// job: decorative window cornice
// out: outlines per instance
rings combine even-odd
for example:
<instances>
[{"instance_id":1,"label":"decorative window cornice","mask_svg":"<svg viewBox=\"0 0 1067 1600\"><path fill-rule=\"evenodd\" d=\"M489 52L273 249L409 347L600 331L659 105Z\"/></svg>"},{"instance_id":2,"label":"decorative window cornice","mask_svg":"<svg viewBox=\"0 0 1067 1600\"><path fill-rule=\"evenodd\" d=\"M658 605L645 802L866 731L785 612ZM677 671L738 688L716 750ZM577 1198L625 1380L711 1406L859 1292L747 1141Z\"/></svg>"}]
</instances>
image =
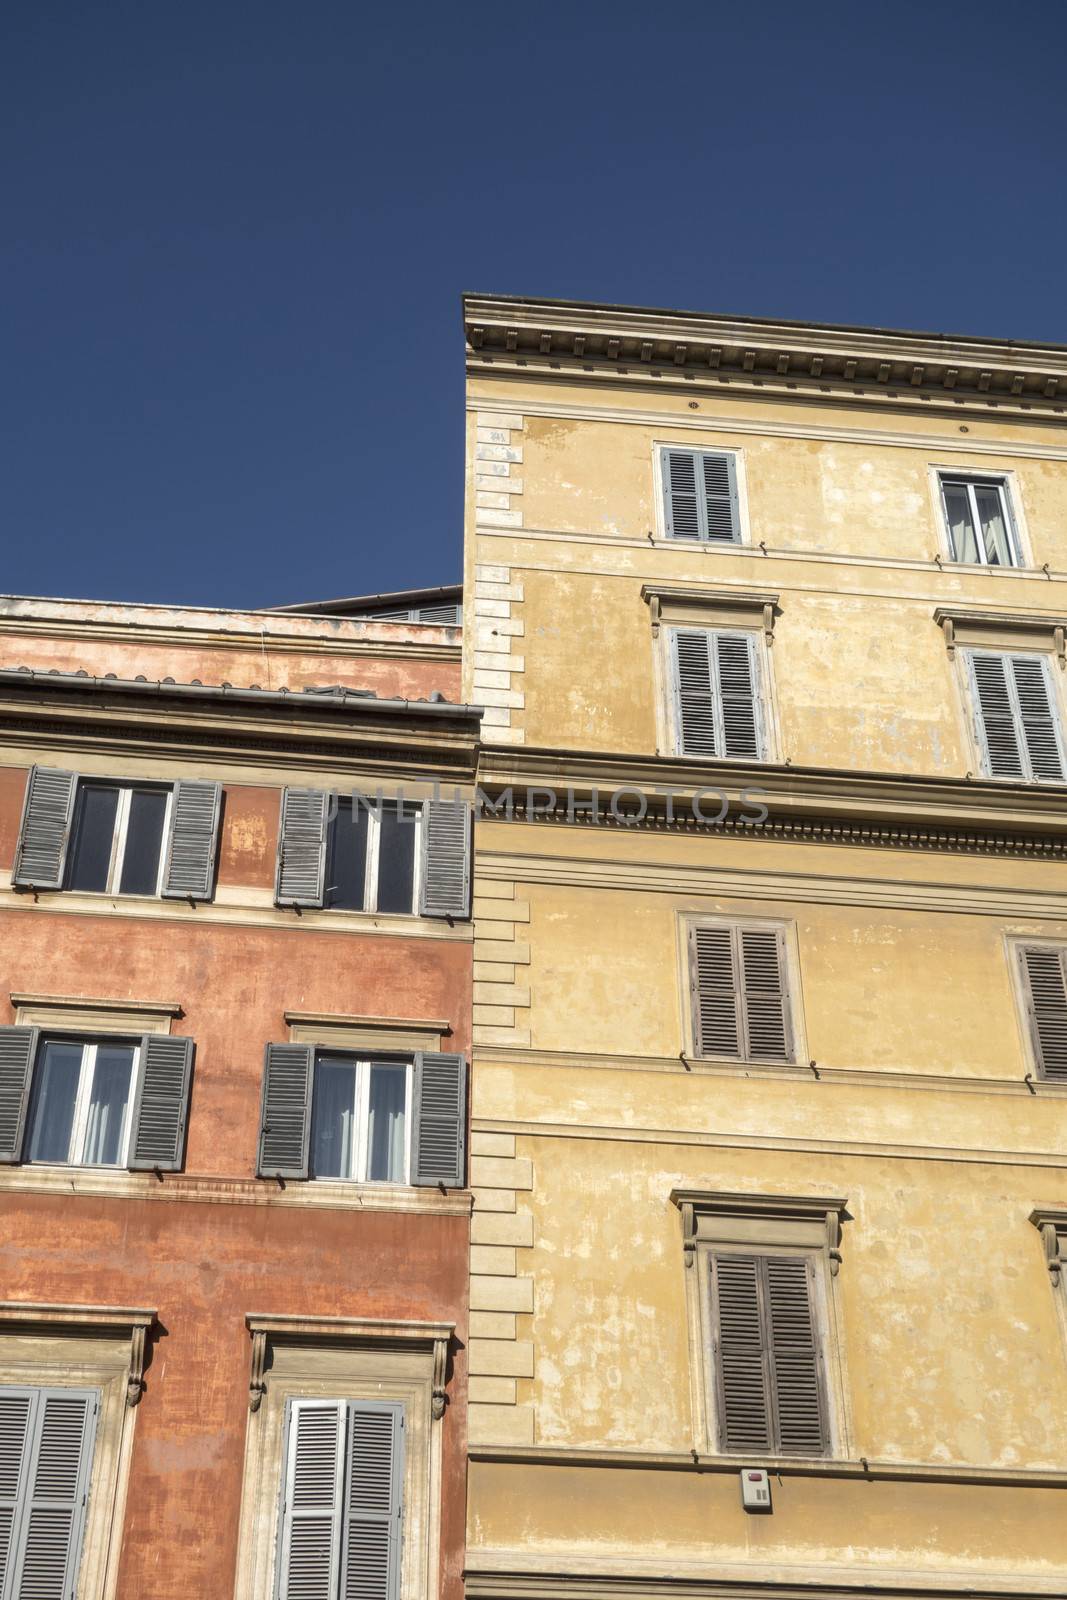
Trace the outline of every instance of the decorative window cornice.
<instances>
[{"instance_id":1,"label":"decorative window cornice","mask_svg":"<svg viewBox=\"0 0 1067 1600\"><path fill-rule=\"evenodd\" d=\"M845 1199L788 1195L767 1195L683 1189L674 1189L669 1197L681 1212L685 1263L691 1268L698 1243L751 1241L763 1246L788 1243L806 1244L825 1251L832 1276L837 1274L840 1265L841 1225L848 1217Z\"/></svg>"},{"instance_id":2,"label":"decorative window cornice","mask_svg":"<svg viewBox=\"0 0 1067 1600\"><path fill-rule=\"evenodd\" d=\"M934 620L942 629L949 656L953 657L957 646L989 644L994 648L1010 648L1011 638L1021 639L1031 648L1055 650L1061 669L1067 666L1067 625L1053 614L1024 613L968 607L940 606L935 609Z\"/></svg>"},{"instance_id":3,"label":"decorative window cornice","mask_svg":"<svg viewBox=\"0 0 1067 1600\"><path fill-rule=\"evenodd\" d=\"M1056 1211L1038 1208L1030 1214L1030 1221L1040 1232L1050 1275L1054 1285L1059 1285L1067 1268L1067 1210Z\"/></svg>"},{"instance_id":4,"label":"decorative window cornice","mask_svg":"<svg viewBox=\"0 0 1067 1600\"><path fill-rule=\"evenodd\" d=\"M131 1407L138 1403L144 1390L144 1368L147 1336L156 1319L156 1311L151 1309L80 1305L59 1305L39 1303L0 1302L0 1332L44 1332L51 1335L103 1335L117 1333L130 1339L130 1350L126 1402Z\"/></svg>"},{"instance_id":5,"label":"decorative window cornice","mask_svg":"<svg viewBox=\"0 0 1067 1600\"><path fill-rule=\"evenodd\" d=\"M266 1375L269 1346L274 1342L301 1343L320 1347L324 1345L429 1352L432 1358L431 1414L436 1421L443 1417L447 1401L446 1383L449 1348L455 1332L455 1324L330 1317L308 1317L284 1314L275 1315L251 1313L245 1318L252 1342L249 1405L252 1412L259 1410L267 1385Z\"/></svg>"},{"instance_id":6,"label":"decorative window cornice","mask_svg":"<svg viewBox=\"0 0 1067 1600\"><path fill-rule=\"evenodd\" d=\"M291 1041L324 1047L409 1051L440 1048L442 1039L452 1035L452 1025L444 1019L412 1019L286 1011L283 1016L289 1028Z\"/></svg>"},{"instance_id":7,"label":"decorative window cornice","mask_svg":"<svg viewBox=\"0 0 1067 1600\"><path fill-rule=\"evenodd\" d=\"M687 621L694 613L711 623L718 619L746 624L760 623L769 646L773 642L774 619L780 614L777 593L724 588L716 590L681 584L643 584L640 594L650 608L653 636L658 635L661 624Z\"/></svg>"}]
</instances>

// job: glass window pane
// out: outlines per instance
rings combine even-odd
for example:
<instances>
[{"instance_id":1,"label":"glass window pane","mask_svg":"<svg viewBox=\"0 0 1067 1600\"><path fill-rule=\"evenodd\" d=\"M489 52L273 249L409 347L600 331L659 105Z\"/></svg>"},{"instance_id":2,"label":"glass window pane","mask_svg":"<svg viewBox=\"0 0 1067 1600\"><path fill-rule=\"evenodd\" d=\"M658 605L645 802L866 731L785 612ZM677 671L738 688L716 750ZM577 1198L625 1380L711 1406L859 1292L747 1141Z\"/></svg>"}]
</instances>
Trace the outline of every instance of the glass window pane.
<instances>
[{"instance_id":1,"label":"glass window pane","mask_svg":"<svg viewBox=\"0 0 1067 1600\"><path fill-rule=\"evenodd\" d=\"M1001 494L998 487L991 485L976 485L975 494L985 548L985 560L995 565L1012 565L1012 557Z\"/></svg>"},{"instance_id":2,"label":"glass window pane","mask_svg":"<svg viewBox=\"0 0 1067 1600\"><path fill-rule=\"evenodd\" d=\"M128 1115L134 1050L133 1046L98 1044L83 1151L80 1160L89 1165L117 1165L122 1161L124 1132Z\"/></svg>"},{"instance_id":3,"label":"glass window pane","mask_svg":"<svg viewBox=\"0 0 1067 1600\"><path fill-rule=\"evenodd\" d=\"M376 1065L371 1068L369 1107L367 1174L368 1181L404 1182L407 1131L406 1098L407 1068L401 1065Z\"/></svg>"},{"instance_id":4,"label":"glass window pane","mask_svg":"<svg viewBox=\"0 0 1067 1600\"><path fill-rule=\"evenodd\" d=\"M68 1162L72 1129L82 1062L83 1050L80 1044L55 1041L45 1043L39 1055L34 1080L28 1159L32 1161Z\"/></svg>"},{"instance_id":5,"label":"glass window pane","mask_svg":"<svg viewBox=\"0 0 1067 1600\"><path fill-rule=\"evenodd\" d=\"M75 807L67 882L69 889L97 892L106 891L118 800L118 787L79 783Z\"/></svg>"},{"instance_id":6,"label":"glass window pane","mask_svg":"<svg viewBox=\"0 0 1067 1600\"><path fill-rule=\"evenodd\" d=\"M383 805L379 842L377 910L389 913L411 913L413 909L415 848L420 812L416 806Z\"/></svg>"},{"instance_id":7,"label":"glass window pane","mask_svg":"<svg viewBox=\"0 0 1067 1600\"><path fill-rule=\"evenodd\" d=\"M324 1060L316 1063L313 1099L311 1139L311 1172L314 1177L351 1177L355 1132L355 1108L356 1066L354 1062Z\"/></svg>"},{"instance_id":8,"label":"glass window pane","mask_svg":"<svg viewBox=\"0 0 1067 1600\"><path fill-rule=\"evenodd\" d=\"M130 797L130 809L119 889L122 894L154 895L157 889L164 820L167 804L167 792L161 789L133 790Z\"/></svg>"},{"instance_id":9,"label":"glass window pane","mask_svg":"<svg viewBox=\"0 0 1067 1600\"><path fill-rule=\"evenodd\" d=\"M364 905L364 892L368 823L368 813L365 806L353 803L351 798L339 797L336 816L330 825L326 867L326 882L324 904L328 907L362 910Z\"/></svg>"},{"instance_id":10,"label":"glass window pane","mask_svg":"<svg viewBox=\"0 0 1067 1600\"><path fill-rule=\"evenodd\" d=\"M943 486L953 556L956 561L976 563L984 560L977 547L967 487L961 483L945 482Z\"/></svg>"}]
</instances>

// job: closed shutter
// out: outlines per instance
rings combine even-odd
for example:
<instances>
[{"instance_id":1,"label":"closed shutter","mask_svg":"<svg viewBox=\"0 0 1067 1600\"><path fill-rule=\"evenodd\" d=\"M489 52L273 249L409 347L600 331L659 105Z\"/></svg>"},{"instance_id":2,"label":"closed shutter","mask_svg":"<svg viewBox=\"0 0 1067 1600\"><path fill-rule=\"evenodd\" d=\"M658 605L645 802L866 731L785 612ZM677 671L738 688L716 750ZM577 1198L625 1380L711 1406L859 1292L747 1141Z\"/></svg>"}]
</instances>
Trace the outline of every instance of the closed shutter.
<instances>
[{"instance_id":1,"label":"closed shutter","mask_svg":"<svg viewBox=\"0 0 1067 1600\"><path fill-rule=\"evenodd\" d=\"M664 527L667 538L707 541L719 543L737 543L741 537L735 459L731 454L664 448L660 454L664 502Z\"/></svg>"},{"instance_id":2,"label":"closed shutter","mask_svg":"<svg viewBox=\"0 0 1067 1600\"><path fill-rule=\"evenodd\" d=\"M199 780L178 780L174 787L162 893L163 897L211 900L213 890L216 847L221 801L221 787L218 783Z\"/></svg>"},{"instance_id":3,"label":"closed shutter","mask_svg":"<svg viewBox=\"0 0 1067 1600\"><path fill-rule=\"evenodd\" d=\"M0 1461L0 1591L12 1600L66 1600L75 1594L98 1404L97 1392L72 1389L0 1389L0 1436L19 1453Z\"/></svg>"},{"instance_id":4,"label":"closed shutter","mask_svg":"<svg viewBox=\"0 0 1067 1600\"><path fill-rule=\"evenodd\" d=\"M282 795L275 901L280 905L321 906L323 902L328 796L326 792L307 789L287 788Z\"/></svg>"},{"instance_id":5,"label":"closed shutter","mask_svg":"<svg viewBox=\"0 0 1067 1600\"><path fill-rule=\"evenodd\" d=\"M745 1060L792 1061L794 1053L783 930L743 925L691 925L689 933L690 986L695 1042L698 1056Z\"/></svg>"},{"instance_id":6,"label":"closed shutter","mask_svg":"<svg viewBox=\"0 0 1067 1600\"><path fill-rule=\"evenodd\" d=\"M278 1043L266 1045L262 1102L261 1125L257 1171L260 1176L308 1178L308 1154L313 1077L313 1051L310 1045Z\"/></svg>"},{"instance_id":7,"label":"closed shutter","mask_svg":"<svg viewBox=\"0 0 1067 1600\"><path fill-rule=\"evenodd\" d=\"M18 1162L21 1158L31 1077L38 1042L38 1029L3 1025L0 1029L0 1163Z\"/></svg>"},{"instance_id":8,"label":"closed shutter","mask_svg":"<svg viewBox=\"0 0 1067 1600\"><path fill-rule=\"evenodd\" d=\"M760 690L760 672L754 638L746 633L675 629L672 636L675 718L680 754L756 760L763 759L763 719Z\"/></svg>"},{"instance_id":9,"label":"closed shutter","mask_svg":"<svg viewBox=\"0 0 1067 1600\"><path fill-rule=\"evenodd\" d=\"M973 652L970 657L979 739L987 776L1063 782L1065 773L1061 736L1045 660L1037 656Z\"/></svg>"},{"instance_id":10,"label":"closed shutter","mask_svg":"<svg viewBox=\"0 0 1067 1600\"><path fill-rule=\"evenodd\" d=\"M1037 946L1020 948L1020 958L1027 997L1027 1006L1033 1045L1039 1072L1045 1079L1067 1082L1067 983L1064 976L1067 951Z\"/></svg>"},{"instance_id":11,"label":"closed shutter","mask_svg":"<svg viewBox=\"0 0 1067 1600\"><path fill-rule=\"evenodd\" d=\"M420 915L466 919L470 914L471 808L463 802L429 801L423 805L422 828L422 857L419 905Z\"/></svg>"},{"instance_id":12,"label":"closed shutter","mask_svg":"<svg viewBox=\"0 0 1067 1600\"><path fill-rule=\"evenodd\" d=\"M466 1131L466 1061L463 1055L419 1051L415 1057L412 1180L415 1185L441 1185L452 1188L463 1187L465 1179Z\"/></svg>"},{"instance_id":13,"label":"closed shutter","mask_svg":"<svg viewBox=\"0 0 1067 1600\"><path fill-rule=\"evenodd\" d=\"M763 1450L774 1453L814 1456L827 1452L829 1440L819 1349L814 1322L811 1269L806 1257L722 1254L711 1257L712 1319L720 1448L728 1453L749 1454Z\"/></svg>"},{"instance_id":14,"label":"closed shutter","mask_svg":"<svg viewBox=\"0 0 1067 1600\"><path fill-rule=\"evenodd\" d=\"M183 1159L194 1046L192 1038L157 1034L144 1036L141 1042L138 1081L134 1105L129 1165L132 1170L180 1171Z\"/></svg>"},{"instance_id":15,"label":"closed shutter","mask_svg":"<svg viewBox=\"0 0 1067 1600\"><path fill-rule=\"evenodd\" d=\"M286 1458L277 1587L278 1600L337 1600L341 1550L341 1511L343 1496L346 1408L342 1401L322 1402L306 1400L290 1402L287 1409Z\"/></svg>"},{"instance_id":16,"label":"closed shutter","mask_svg":"<svg viewBox=\"0 0 1067 1600\"><path fill-rule=\"evenodd\" d=\"M13 884L40 889L57 889L62 887L66 852L73 810L77 776L71 772L34 766L29 775L12 878Z\"/></svg>"},{"instance_id":17,"label":"closed shutter","mask_svg":"<svg viewBox=\"0 0 1067 1600\"><path fill-rule=\"evenodd\" d=\"M343 1538L341 1595L344 1600L395 1600L399 1593L403 1470L403 1408L400 1404L383 1402L352 1402L349 1406L349 1438Z\"/></svg>"}]
</instances>

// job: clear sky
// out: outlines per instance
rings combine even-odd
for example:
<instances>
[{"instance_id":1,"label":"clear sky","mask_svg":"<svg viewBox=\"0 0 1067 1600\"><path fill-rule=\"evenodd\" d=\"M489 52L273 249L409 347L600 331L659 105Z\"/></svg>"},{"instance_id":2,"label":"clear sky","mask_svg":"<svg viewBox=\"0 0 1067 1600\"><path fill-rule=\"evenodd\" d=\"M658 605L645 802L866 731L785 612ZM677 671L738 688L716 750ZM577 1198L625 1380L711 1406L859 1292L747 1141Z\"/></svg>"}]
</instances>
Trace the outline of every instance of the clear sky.
<instances>
[{"instance_id":1,"label":"clear sky","mask_svg":"<svg viewBox=\"0 0 1067 1600\"><path fill-rule=\"evenodd\" d=\"M251 606L454 581L461 574L463 289L1067 342L1067 7L1059 0L704 3L379 4L328 2L7 0L0 13L0 422L4 592Z\"/></svg>"}]
</instances>

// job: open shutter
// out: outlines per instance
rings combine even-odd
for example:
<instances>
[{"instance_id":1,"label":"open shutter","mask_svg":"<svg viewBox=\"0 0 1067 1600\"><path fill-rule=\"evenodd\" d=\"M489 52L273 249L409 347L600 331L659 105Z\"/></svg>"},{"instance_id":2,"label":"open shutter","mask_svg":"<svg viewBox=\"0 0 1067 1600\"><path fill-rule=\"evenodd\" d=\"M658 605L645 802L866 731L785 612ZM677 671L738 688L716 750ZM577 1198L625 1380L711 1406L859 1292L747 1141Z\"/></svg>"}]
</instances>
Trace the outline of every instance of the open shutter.
<instances>
[{"instance_id":1,"label":"open shutter","mask_svg":"<svg viewBox=\"0 0 1067 1600\"><path fill-rule=\"evenodd\" d=\"M162 892L162 897L207 900L212 897L221 797L220 783L199 780L178 780L173 787L173 797Z\"/></svg>"},{"instance_id":2,"label":"open shutter","mask_svg":"<svg viewBox=\"0 0 1067 1600\"><path fill-rule=\"evenodd\" d=\"M828 1447L820 1368L820 1358L812 1310L810 1265L804 1257L763 1257L770 1338L773 1390L778 1448L784 1453L817 1456Z\"/></svg>"},{"instance_id":3,"label":"open shutter","mask_svg":"<svg viewBox=\"0 0 1067 1600\"><path fill-rule=\"evenodd\" d=\"M722 724L722 740L720 753L729 759L760 759L762 754L762 721L758 690L759 672L754 639L745 633L718 633L714 636L718 685Z\"/></svg>"},{"instance_id":4,"label":"open shutter","mask_svg":"<svg viewBox=\"0 0 1067 1600\"><path fill-rule=\"evenodd\" d=\"M661 455L661 466L664 500L664 527L667 538L696 540L702 536L701 501L697 480L697 457L692 451L664 449Z\"/></svg>"},{"instance_id":5,"label":"open shutter","mask_svg":"<svg viewBox=\"0 0 1067 1600\"><path fill-rule=\"evenodd\" d=\"M275 901L280 905L321 907L323 900L328 796L326 792L308 789L287 788L282 795Z\"/></svg>"},{"instance_id":6,"label":"open shutter","mask_svg":"<svg viewBox=\"0 0 1067 1600\"><path fill-rule=\"evenodd\" d=\"M313 1050L310 1045L278 1043L266 1045L262 1101L261 1125L257 1171L260 1176L307 1178L313 1074Z\"/></svg>"},{"instance_id":7,"label":"open shutter","mask_svg":"<svg viewBox=\"0 0 1067 1600\"><path fill-rule=\"evenodd\" d=\"M704 505L706 517L706 538L712 542L738 542L740 537L739 510L735 460L732 455L704 452L699 458L702 469Z\"/></svg>"},{"instance_id":8,"label":"open shutter","mask_svg":"<svg viewBox=\"0 0 1067 1600\"><path fill-rule=\"evenodd\" d=\"M789 1061L793 1058L782 933L777 930L742 927L738 929L742 978L744 1020L748 1059Z\"/></svg>"},{"instance_id":9,"label":"open shutter","mask_svg":"<svg viewBox=\"0 0 1067 1600\"><path fill-rule=\"evenodd\" d=\"M712 1324L714 1341L720 1448L726 1452L742 1454L773 1449L773 1440L769 1366L761 1311L760 1258L737 1254L719 1254L711 1259Z\"/></svg>"},{"instance_id":10,"label":"open shutter","mask_svg":"<svg viewBox=\"0 0 1067 1600\"><path fill-rule=\"evenodd\" d=\"M1002 655L972 652L970 662L976 702L978 733L988 776L1024 778L1025 772L1007 674L1007 658Z\"/></svg>"},{"instance_id":11,"label":"open shutter","mask_svg":"<svg viewBox=\"0 0 1067 1600\"><path fill-rule=\"evenodd\" d=\"M1046 1079L1067 1082L1067 983L1065 979L1065 952L1047 947L1021 947L1020 958L1027 994L1027 1003L1033 1043L1039 1072Z\"/></svg>"},{"instance_id":12,"label":"open shutter","mask_svg":"<svg viewBox=\"0 0 1067 1600\"><path fill-rule=\"evenodd\" d=\"M1063 782L1065 775L1058 724L1053 702L1046 661L1038 656L1022 655L1011 657L1011 669L1021 728L1022 740L1029 766L1029 775L1037 781Z\"/></svg>"},{"instance_id":13,"label":"open shutter","mask_svg":"<svg viewBox=\"0 0 1067 1600\"><path fill-rule=\"evenodd\" d=\"M38 1038L38 1030L30 1027L2 1026L0 1030L0 1163L16 1163L21 1157L30 1085Z\"/></svg>"},{"instance_id":14,"label":"open shutter","mask_svg":"<svg viewBox=\"0 0 1067 1600\"><path fill-rule=\"evenodd\" d=\"M392 1402L352 1402L349 1406L348 1468L345 1500L341 1595L349 1600L396 1600L399 1592L403 1469L403 1406Z\"/></svg>"},{"instance_id":15,"label":"open shutter","mask_svg":"<svg viewBox=\"0 0 1067 1600\"><path fill-rule=\"evenodd\" d=\"M412 1180L415 1185L441 1185L452 1188L462 1188L465 1180L466 1128L466 1061L463 1055L419 1051L415 1057Z\"/></svg>"},{"instance_id":16,"label":"open shutter","mask_svg":"<svg viewBox=\"0 0 1067 1600\"><path fill-rule=\"evenodd\" d=\"M7 1593L19 1600L64 1600L74 1594L91 1463L98 1399L96 1392L70 1389L49 1389L36 1391L30 1455L24 1492L24 1502L8 1561L10 1568Z\"/></svg>"},{"instance_id":17,"label":"open shutter","mask_svg":"<svg viewBox=\"0 0 1067 1600\"><path fill-rule=\"evenodd\" d=\"M22 1514L33 1439L32 1427L37 1405L37 1392L30 1389L2 1388L0 1392L0 1597L12 1592L5 1584L17 1554L18 1528Z\"/></svg>"},{"instance_id":18,"label":"open shutter","mask_svg":"<svg viewBox=\"0 0 1067 1600\"><path fill-rule=\"evenodd\" d=\"M466 919L470 914L471 807L464 802L428 801L423 805L422 828L422 857L419 904L420 915Z\"/></svg>"},{"instance_id":19,"label":"open shutter","mask_svg":"<svg viewBox=\"0 0 1067 1600\"><path fill-rule=\"evenodd\" d=\"M29 775L12 877L13 884L40 889L57 889L62 887L67 844L70 831L77 777L71 772L34 766Z\"/></svg>"},{"instance_id":20,"label":"open shutter","mask_svg":"<svg viewBox=\"0 0 1067 1600\"><path fill-rule=\"evenodd\" d=\"M150 1033L142 1038L137 1088L133 1111L130 1170L180 1171L183 1159L194 1045L192 1038Z\"/></svg>"},{"instance_id":21,"label":"open shutter","mask_svg":"<svg viewBox=\"0 0 1067 1600\"><path fill-rule=\"evenodd\" d=\"M711 653L712 635L705 630L678 630L672 634L674 681L675 719L680 754L712 757L720 754L716 731L714 680Z\"/></svg>"},{"instance_id":22,"label":"open shutter","mask_svg":"<svg viewBox=\"0 0 1067 1600\"><path fill-rule=\"evenodd\" d=\"M735 959L733 931L729 927L692 925L689 930L690 952L690 978L693 1001L694 1035L698 1055L702 1057L741 1057L743 1037L738 1016L739 985Z\"/></svg>"},{"instance_id":23,"label":"open shutter","mask_svg":"<svg viewBox=\"0 0 1067 1600\"><path fill-rule=\"evenodd\" d=\"M337 1600L340 1563L346 1411L344 1402L299 1400L288 1402L287 1444L277 1592L278 1600Z\"/></svg>"}]
</instances>

